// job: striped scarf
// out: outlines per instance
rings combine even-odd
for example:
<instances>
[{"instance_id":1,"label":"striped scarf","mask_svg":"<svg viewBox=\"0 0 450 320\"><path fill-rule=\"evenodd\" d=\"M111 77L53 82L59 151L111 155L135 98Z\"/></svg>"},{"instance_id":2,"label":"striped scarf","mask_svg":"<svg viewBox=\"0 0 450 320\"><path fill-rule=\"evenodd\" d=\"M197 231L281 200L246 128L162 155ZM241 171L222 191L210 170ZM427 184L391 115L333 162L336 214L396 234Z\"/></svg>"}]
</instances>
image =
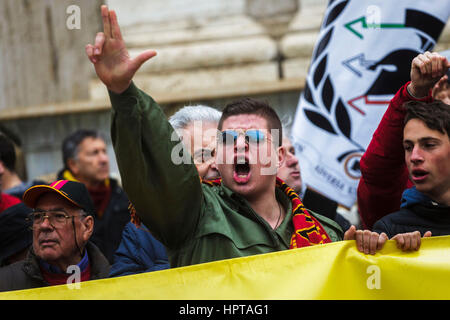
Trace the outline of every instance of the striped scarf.
<instances>
[{"instance_id":1,"label":"striped scarf","mask_svg":"<svg viewBox=\"0 0 450 320\"><path fill-rule=\"evenodd\" d=\"M290 249L299 248L319 244L330 243L331 240L323 227L306 209L298 196L293 189L286 184L281 179L277 178L276 186L282 190L289 198L292 204L294 232L291 238L290 245Z\"/></svg>"},{"instance_id":2,"label":"striped scarf","mask_svg":"<svg viewBox=\"0 0 450 320\"><path fill-rule=\"evenodd\" d=\"M277 177L276 186L284 192L291 201L292 204L294 232L290 241L290 249L300 248L313 245L329 243L332 241L323 227L306 209L298 196L293 189ZM138 228L140 226L141 222L134 207L130 201L129 208L131 215L131 222L135 224ZM215 179L217 180L208 181L202 180L202 182L211 186L217 186L221 185L222 179Z\"/></svg>"}]
</instances>

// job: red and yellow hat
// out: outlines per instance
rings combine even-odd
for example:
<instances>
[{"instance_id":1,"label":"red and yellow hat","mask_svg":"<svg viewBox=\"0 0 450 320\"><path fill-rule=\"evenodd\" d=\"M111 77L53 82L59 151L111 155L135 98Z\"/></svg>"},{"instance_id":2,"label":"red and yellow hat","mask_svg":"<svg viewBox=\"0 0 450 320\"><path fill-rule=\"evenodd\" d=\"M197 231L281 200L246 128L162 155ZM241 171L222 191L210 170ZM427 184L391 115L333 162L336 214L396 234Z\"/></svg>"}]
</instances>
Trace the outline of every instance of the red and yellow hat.
<instances>
[{"instance_id":1,"label":"red and yellow hat","mask_svg":"<svg viewBox=\"0 0 450 320\"><path fill-rule=\"evenodd\" d=\"M58 180L48 185L38 185L31 187L25 191L23 197L23 201L27 206L31 208L35 208L37 202L40 197L45 193L51 192L56 193L67 200L72 203L76 206L84 210L88 215L94 215L95 211L92 199L91 198L87 189L83 183L67 180Z\"/></svg>"}]
</instances>

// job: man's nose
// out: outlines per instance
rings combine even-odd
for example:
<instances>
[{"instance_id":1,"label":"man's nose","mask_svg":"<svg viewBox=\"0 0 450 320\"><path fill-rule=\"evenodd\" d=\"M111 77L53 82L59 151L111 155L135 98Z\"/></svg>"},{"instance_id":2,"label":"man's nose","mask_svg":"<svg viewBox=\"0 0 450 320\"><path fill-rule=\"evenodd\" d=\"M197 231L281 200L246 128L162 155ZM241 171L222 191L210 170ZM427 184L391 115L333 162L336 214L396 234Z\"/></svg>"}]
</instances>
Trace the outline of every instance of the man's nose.
<instances>
[{"instance_id":1,"label":"man's nose","mask_svg":"<svg viewBox=\"0 0 450 320\"><path fill-rule=\"evenodd\" d=\"M298 164L298 158L290 152L289 151L287 156L286 163L286 164L288 167L295 166Z\"/></svg>"},{"instance_id":2,"label":"man's nose","mask_svg":"<svg viewBox=\"0 0 450 320\"><path fill-rule=\"evenodd\" d=\"M210 167L213 171L214 170L218 171L218 168L217 167L215 158L212 158L210 161Z\"/></svg>"},{"instance_id":3,"label":"man's nose","mask_svg":"<svg viewBox=\"0 0 450 320\"><path fill-rule=\"evenodd\" d=\"M39 228L44 229L53 229L53 226L51 222L50 223L50 218L48 216L44 216L43 220L39 225L38 224Z\"/></svg>"},{"instance_id":4,"label":"man's nose","mask_svg":"<svg viewBox=\"0 0 450 320\"><path fill-rule=\"evenodd\" d=\"M105 152L103 152L99 154L99 158L100 162L105 163L109 163L109 158L107 153Z\"/></svg>"},{"instance_id":5,"label":"man's nose","mask_svg":"<svg viewBox=\"0 0 450 320\"><path fill-rule=\"evenodd\" d=\"M424 159L421 148L420 147L416 145L417 146L414 146L410 156L410 161L414 163L423 162L424 160Z\"/></svg>"},{"instance_id":6,"label":"man's nose","mask_svg":"<svg viewBox=\"0 0 450 320\"><path fill-rule=\"evenodd\" d=\"M235 150L238 151L244 151L248 150L248 143L246 140L244 135L240 133L235 142Z\"/></svg>"}]
</instances>

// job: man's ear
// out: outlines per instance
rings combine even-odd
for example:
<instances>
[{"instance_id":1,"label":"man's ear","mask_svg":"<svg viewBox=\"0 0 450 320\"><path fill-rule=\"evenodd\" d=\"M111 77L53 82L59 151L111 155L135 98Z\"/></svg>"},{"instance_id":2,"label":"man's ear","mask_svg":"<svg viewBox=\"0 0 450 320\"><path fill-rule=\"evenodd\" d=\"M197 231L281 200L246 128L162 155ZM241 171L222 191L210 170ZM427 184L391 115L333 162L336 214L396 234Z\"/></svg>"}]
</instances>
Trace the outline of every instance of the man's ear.
<instances>
[{"instance_id":1,"label":"man's ear","mask_svg":"<svg viewBox=\"0 0 450 320\"><path fill-rule=\"evenodd\" d=\"M287 152L285 147L283 146L281 146L277 148L277 154L278 158L277 169L281 168L284 164L286 159L286 156Z\"/></svg>"},{"instance_id":2,"label":"man's ear","mask_svg":"<svg viewBox=\"0 0 450 320\"><path fill-rule=\"evenodd\" d=\"M75 159L71 158L67 160L67 167L74 175L78 175L79 171L77 161Z\"/></svg>"},{"instance_id":3,"label":"man's ear","mask_svg":"<svg viewBox=\"0 0 450 320\"><path fill-rule=\"evenodd\" d=\"M90 238L92 235L94 228L94 220L93 216L86 216L82 221L82 223L84 226L82 233L82 237L84 242L87 242Z\"/></svg>"}]
</instances>

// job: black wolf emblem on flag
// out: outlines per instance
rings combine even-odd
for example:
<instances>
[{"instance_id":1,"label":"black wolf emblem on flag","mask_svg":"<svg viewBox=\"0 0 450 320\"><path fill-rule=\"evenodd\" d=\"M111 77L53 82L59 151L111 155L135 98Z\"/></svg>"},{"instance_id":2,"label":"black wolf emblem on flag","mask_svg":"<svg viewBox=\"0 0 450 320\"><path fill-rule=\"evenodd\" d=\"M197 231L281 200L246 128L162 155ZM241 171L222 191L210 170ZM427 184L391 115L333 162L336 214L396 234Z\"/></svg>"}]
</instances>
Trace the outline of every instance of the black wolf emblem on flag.
<instances>
[{"instance_id":1,"label":"black wolf emblem on flag","mask_svg":"<svg viewBox=\"0 0 450 320\"><path fill-rule=\"evenodd\" d=\"M436 0L424 2L407 0L385 1L379 6L373 6L372 2L360 0L335 1L329 2L313 54L304 89L301 95L292 131L295 145L298 153L304 182L310 187L319 190L330 198L350 208L356 198L356 188L360 176L359 161L390 100L398 89L409 80L409 72L412 59L419 53L432 49L436 43L450 14L450 3Z\"/></svg>"}]
</instances>

